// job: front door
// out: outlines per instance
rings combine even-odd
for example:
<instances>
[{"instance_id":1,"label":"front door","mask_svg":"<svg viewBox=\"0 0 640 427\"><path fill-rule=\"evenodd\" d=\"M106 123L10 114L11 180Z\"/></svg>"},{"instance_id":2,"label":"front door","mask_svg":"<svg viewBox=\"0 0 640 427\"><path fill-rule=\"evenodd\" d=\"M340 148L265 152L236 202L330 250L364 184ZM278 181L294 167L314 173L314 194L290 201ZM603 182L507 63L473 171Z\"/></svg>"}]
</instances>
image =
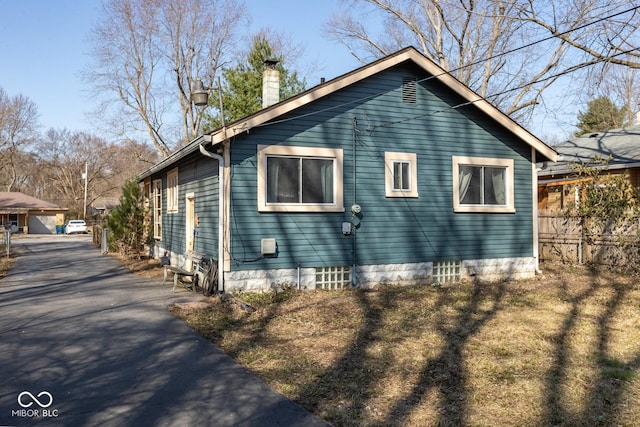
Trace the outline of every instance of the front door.
<instances>
[{"instance_id":1,"label":"front door","mask_svg":"<svg viewBox=\"0 0 640 427\"><path fill-rule=\"evenodd\" d=\"M185 251L193 251L195 246L196 233L195 218L195 197L193 193L186 194L185 224L186 224L186 244Z\"/></svg>"}]
</instances>

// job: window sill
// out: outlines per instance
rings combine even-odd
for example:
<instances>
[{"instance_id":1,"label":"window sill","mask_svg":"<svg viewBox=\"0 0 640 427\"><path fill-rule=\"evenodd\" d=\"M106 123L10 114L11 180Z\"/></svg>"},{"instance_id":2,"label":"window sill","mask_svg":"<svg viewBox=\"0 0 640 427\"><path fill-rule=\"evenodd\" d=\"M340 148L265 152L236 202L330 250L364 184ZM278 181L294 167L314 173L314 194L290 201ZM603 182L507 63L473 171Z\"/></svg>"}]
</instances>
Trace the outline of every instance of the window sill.
<instances>
[{"instance_id":1,"label":"window sill","mask_svg":"<svg viewBox=\"0 0 640 427\"><path fill-rule=\"evenodd\" d=\"M516 211L515 207L505 206L458 206L454 208L454 212L457 213L515 213Z\"/></svg>"},{"instance_id":2,"label":"window sill","mask_svg":"<svg viewBox=\"0 0 640 427\"><path fill-rule=\"evenodd\" d=\"M259 212L323 212L327 213L334 212L344 212L345 210L343 206L335 205L324 206L320 205L307 205L309 206L301 205L268 205L259 207Z\"/></svg>"},{"instance_id":3,"label":"window sill","mask_svg":"<svg viewBox=\"0 0 640 427\"><path fill-rule=\"evenodd\" d=\"M417 192L408 191L406 192L399 191L395 191L393 192L389 192L384 195L388 198L419 198L419 196Z\"/></svg>"}]
</instances>

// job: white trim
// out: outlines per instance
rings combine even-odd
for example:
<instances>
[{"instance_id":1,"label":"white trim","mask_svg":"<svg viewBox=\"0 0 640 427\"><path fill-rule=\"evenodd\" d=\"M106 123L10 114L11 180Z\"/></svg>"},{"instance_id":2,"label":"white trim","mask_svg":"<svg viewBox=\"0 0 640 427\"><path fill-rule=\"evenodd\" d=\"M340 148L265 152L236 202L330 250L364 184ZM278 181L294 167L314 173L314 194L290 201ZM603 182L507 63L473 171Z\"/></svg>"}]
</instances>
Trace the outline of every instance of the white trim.
<instances>
[{"instance_id":1,"label":"white trim","mask_svg":"<svg viewBox=\"0 0 640 427\"><path fill-rule=\"evenodd\" d=\"M195 225L195 217L196 213L195 208L195 192L190 192L185 195L185 210L184 208L185 216L185 251L195 250L195 237L194 233Z\"/></svg>"},{"instance_id":2,"label":"white trim","mask_svg":"<svg viewBox=\"0 0 640 427\"><path fill-rule=\"evenodd\" d=\"M418 192L417 169L417 155L413 153L385 152L385 196L392 198L402 197L403 198L415 198L419 197ZM394 188L393 163L398 162L408 162L410 166L410 186L409 190L399 190Z\"/></svg>"},{"instance_id":3,"label":"white trim","mask_svg":"<svg viewBox=\"0 0 640 427\"><path fill-rule=\"evenodd\" d=\"M453 204L454 212L483 213L515 213L514 196L514 159L489 158L457 156L452 156L453 197ZM502 167L506 168L505 184L505 189L506 205L481 205L461 204L459 198L459 165L498 167Z\"/></svg>"},{"instance_id":4,"label":"white trim","mask_svg":"<svg viewBox=\"0 0 640 427\"><path fill-rule=\"evenodd\" d=\"M225 281L225 272L230 271L230 258L224 248L229 246L227 239L230 234L227 231L228 222L224 218L228 218L227 209L230 203L226 196L231 192L225 189L227 180L224 178L229 175L225 171L227 163L224 158L220 154L208 152L205 148L203 143L199 148L201 154L208 157L216 160L218 164L218 256L218 290L223 293L225 289L224 279ZM228 157L228 144L224 144L224 155Z\"/></svg>"},{"instance_id":5,"label":"white trim","mask_svg":"<svg viewBox=\"0 0 640 427\"><path fill-rule=\"evenodd\" d=\"M343 191L343 150L339 149L306 147L302 147L271 145L257 145L257 199L258 211L263 212L344 212ZM266 164L268 155L277 156L281 156L326 158L334 160L334 203L330 204L268 204L266 200L267 189L266 184Z\"/></svg>"},{"instance_id":6,"label":"white trim","mask_svg":"<svg viewBox=\"0 0 640 427\"><path fill-rule=\"evenodd\" d=\"M213 144L215 144L282 116L287 113L371 76L386 70L406 61L412 61L433 77L461 96L470 104L475 106L513 134L529 145L533 147L544 156L554 162L558 160L558 153L552 148L540 140L490 103L425 56L412 47L408 47L395 53L309 90L305 92L232 124L228 127L211 135Z\"/></svg>"},{"instance_id":7,"label":"white trim","mask_svg":"<svg viewBox=\"0 0 640 427\"><path fill-rule=\"evenodd\" d=\"M176 167L167 172L167 213L179 213L179 198L178 175L178 168Z\"/></svg>"},{"instance_id":8,"label":"white trim","mask_svg":"<svg viewBox=\"0 0 640 427\"><path fill-rule=\"evenodd\" d=\"M153 221L154 235L154 239L161 240L162 238L162 179L156 179L152 181L153 205L153 216L152 214Z\"/></svg>"},{"instance_id":9,"label":"white trim","mask_svg":"<svg viewBox=\"0 0 640 427\"><path fill-rule=\"evenodd\" d=\"M535 269L537 273L539 270L539 222L538 215L539 217L538 204L538 177L536 165L536 151L532 146L531 151L532 161L531 165L532 169L532 203L533 245L532 251L535 262Z\"/></svg>"}]
</instances>

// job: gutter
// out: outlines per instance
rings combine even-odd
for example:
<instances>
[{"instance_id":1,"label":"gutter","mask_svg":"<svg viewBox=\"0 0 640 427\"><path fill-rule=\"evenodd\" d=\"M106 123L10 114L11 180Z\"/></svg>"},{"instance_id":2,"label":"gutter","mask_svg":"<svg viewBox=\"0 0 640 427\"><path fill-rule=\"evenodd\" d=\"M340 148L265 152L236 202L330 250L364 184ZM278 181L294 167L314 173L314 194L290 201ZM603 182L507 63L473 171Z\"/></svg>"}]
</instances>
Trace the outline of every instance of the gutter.
<instances>
[{"instance_id":1,"label":"gutter","mask_svg":"<svg viewBox=\"0 0 640 427\"><path fill-rule=\"evenodd\" d=\"M204 146L206 143L210 143L212 139L210 135L203 135L196 141L203 141L198 144L201 154L210 158L217 160L218 164L218 184L219 188L218 195L218 261L218 290L220 293L224 293L224 186L224 158L218 154L207 151Z\"/></svg>"},{"instance_id":2,"label":"gutter","mask_svg":"<svg viewBox=\"0 0 640 427\"><path fill-rule=\"evenodd\" d=\"M204 142L211 142L211 139L210 135L202 135L195 139L188 144L149 168L138 176L139 182L150 176L161 171L180 159L194 152L198 149L199 141L205 138Z\"/></svg>"},{"instance_id":3,"label":"gutter","mask_svg":"<svg viewBox=\"0 0 640 427\"><path fill-rule=\"evenodd\" d=\"M594 166L583 163L577 162L570 162L584 166L588 166L592 169L597 170L618 170L632 168L636 168L640 167L640 162L620 163L608 163L604 165L598 165ZM542 168L538 171L540 177L544 177L571 173L575 173L576 171L567 166L563 166L556 169L551 170Z\"/></svg>"}]
</instances>

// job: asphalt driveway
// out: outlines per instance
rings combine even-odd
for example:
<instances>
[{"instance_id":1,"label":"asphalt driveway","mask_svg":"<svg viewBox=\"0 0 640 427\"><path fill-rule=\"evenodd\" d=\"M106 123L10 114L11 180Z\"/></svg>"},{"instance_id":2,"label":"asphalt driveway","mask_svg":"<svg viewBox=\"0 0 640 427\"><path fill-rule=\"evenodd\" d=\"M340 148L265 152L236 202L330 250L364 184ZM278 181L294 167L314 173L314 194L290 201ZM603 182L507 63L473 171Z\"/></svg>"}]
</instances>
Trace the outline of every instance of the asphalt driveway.
<instances>
[{"instance_id":1,"label":"asphalt driveway","mask_svg":"<svg viewBox=\"0 0 640 427\"><path fill-rule=\"evenodd\" d=\"M184 290L172 294L170 285L161 286L157 280L135 277L111 257L101 255L86 236L60 236L15 238L12 243L19 255L11 271L0 283L0 425L131 426L309 426L325 424L271 389L166 310L169 304L200 298Z\"/></svg>"}]
</instances>

